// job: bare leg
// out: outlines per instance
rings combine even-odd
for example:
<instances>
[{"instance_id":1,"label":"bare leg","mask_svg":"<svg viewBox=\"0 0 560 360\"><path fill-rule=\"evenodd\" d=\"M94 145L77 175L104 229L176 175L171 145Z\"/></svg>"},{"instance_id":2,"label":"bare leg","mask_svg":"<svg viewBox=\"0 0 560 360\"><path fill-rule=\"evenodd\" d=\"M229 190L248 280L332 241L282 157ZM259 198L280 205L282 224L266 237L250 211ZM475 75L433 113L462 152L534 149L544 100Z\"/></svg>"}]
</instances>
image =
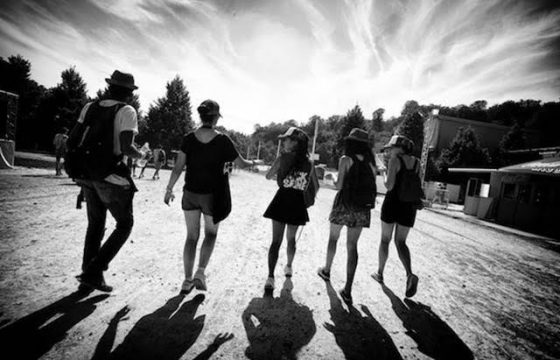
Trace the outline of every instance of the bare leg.
<instances>
[{"instance_id":1,"label":"bare leg","mask_svg":"<svg viewBox=\"0 0 560 360\"><path fill-rule=\"evenodd\" d=\"M287 231L286 235L287 241L287 265L288 267L292 267L293 260L296 252L296 236L299 226L295 225L287 225Z\"/></svg>"},{"instance_id":2,"label":"bare leg","mask_svg":"<svg viewBox=\"0 0 560 360\"><path fill-rule=\"evenodd\" d=\"M383 276L384 269L388 258L389 252L389 244L391 240L392 235L395 224L393 223L386 223L382 221L382 228L381 241L379 246L378 261L378 274Z\"/></svg>"},{"instance_id":3,"label":"bare leg","mask_svg":"<svg viewBox=\"0 0 560 360\"><path fill-rule=\"evenodd\" d=\"M337 242L340 236L341 231L344 225L340 225L331 223L330 226L330 230L328 246L327 250L326 261L324 271L330 273L333 260L336 253L337 247Z\"/></svg>"},{"instance_id":4,"label":"bare leg","mask_svg":"<svg viewBox=\"0 0 560 360\"><path fill-rule=\"evenodd\" d=\"M210 258L213 251L217 235L219 224L215 224L212 216L204 215L205 235L200 252L199 265L199 270L203 273L208 264Z\"/></svg>"},{"instance_id":5,"label":"bare leg","mask_svg":"<svg viewBox=\"0 0 560 360\"><path fill-rule=\"evenodd\" d=\"M351 293L353 282L358 261L357 243L359 238L362 231L362 227L353 227L351 228L347 228L347 278L344 290L346 294L350 295Z\"/></svg>"},{"instance_id":6,"label":"bare leg","mask_svg":"<svg viewBox=\"0 0 560 360\"><path fill-rule=\"evenodd\" d=\"M273 220L272 221L272 242L270 246L268 257L269 277L274 277L274 271L277 263L279 251L283 238L286 224Z\"/></svg>"},{"instance_id":7,"label":"bare leg","mask_svg":"<svg viewBox=\"0 0 560 360\"><path fill-rule=\"evenodd\" d=\"M410 228L402 225L397 225L395 233L395 243L399 257L405 269L407 277L412 275L411 263L410 252L408 247L406 244L406 239L408 235Z\"/></svg>"},{"instance_id":8,"label":"bare leg","mask_svg":"<svg viewBox=\"0 0 560 360\"><path fill-rule=\"evenodd\" d=\"M184 264L185 279L191 279L192 277L193 268L196 254L196 248L200 233L200 217L201 213L200 210L190 210L188 211L184 211L185 220L187 229L187 236L183 254Z\"/></svg>"}]
</instances>

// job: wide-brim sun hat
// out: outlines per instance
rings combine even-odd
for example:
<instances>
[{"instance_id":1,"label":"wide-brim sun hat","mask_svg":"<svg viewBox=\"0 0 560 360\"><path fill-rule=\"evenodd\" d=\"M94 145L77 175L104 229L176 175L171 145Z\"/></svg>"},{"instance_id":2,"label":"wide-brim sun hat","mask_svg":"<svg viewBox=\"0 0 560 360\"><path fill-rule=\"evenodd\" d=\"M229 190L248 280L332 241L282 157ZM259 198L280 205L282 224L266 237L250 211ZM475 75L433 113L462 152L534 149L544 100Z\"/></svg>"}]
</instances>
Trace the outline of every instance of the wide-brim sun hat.
<instances>
[{"instance_id":1,"label":"wide-brim sun hat","mask_svg":"<svg viewBox=\"0 0 560 360\"><path fill-rule=\"evenodd\" d=\"M411 140L404 136L400 135L393 135L390 140L383 148L384 150L390 148L395 147L399 147L405 150L411 149L413 147L413 143Z\"/></svg>"},{"instance_id":2,"label":"wide-brim sun hat","mask_svg":"<svg viewBox=\"0 0 560 360\"><path fill-rule=\"evenodd\" d=\"M352 140L367 143L369 143L369 137L368 133L364 130L359 128L353 128L345 139L348 140Z\"/></svg>"},{"instance_id":3,"label":"wide-brim sun hat","mask_svg":"<svg viewBox=\"0 0 560 360\"><path fill-rule=\"evenodd\" d=\"M217 115L220 117L222 117L219 104L215 101L210 99L207 99L202 102L197 109L198 113L202 115Z\"/></svg>"},{"instance_id":4,"label":"wide-brim sun hat","mask_svg":"<svg viewBox=\"0 0 560 360\"><path fill-rule=\"evenodd\" d=\"M115 70L110 78L106 78L105 80L108 84L125 88L132 90L135 90L139 88L135 84L133 75L129 73L125 73L118 70Z\"/></svg>"},{"instance_id":5,"label":"wide-brim sun hat","mask_svg":"<svg viewBox=\"0 0 560 360\"><path fill-rule=\"evenodd\" d=\"M279 139L291 138L298 139L308 139L308 137L306 133L300 129L296 127L291 127L287 129L287 131L283 134L278 136Z\"/></svg>"}]
</instances>

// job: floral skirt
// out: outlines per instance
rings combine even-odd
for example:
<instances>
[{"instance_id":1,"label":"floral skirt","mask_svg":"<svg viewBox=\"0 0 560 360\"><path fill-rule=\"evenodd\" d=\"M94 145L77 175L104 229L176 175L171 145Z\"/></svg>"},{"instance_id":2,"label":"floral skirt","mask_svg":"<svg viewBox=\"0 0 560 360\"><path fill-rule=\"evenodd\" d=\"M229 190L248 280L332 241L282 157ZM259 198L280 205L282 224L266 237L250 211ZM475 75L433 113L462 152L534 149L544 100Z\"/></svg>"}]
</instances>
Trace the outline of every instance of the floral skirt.
<instances>
[{"instance_id":1,"label":"floral skirt","mask_svg":"<svg viewBox=\"0 0 560 360\"><path fill-rule=\"evenodd\" d=\"M336 196L333 205L329 218L329 221L334 224L347 226L348 227L360 227L369 228L371 220L371 210L369 209L360 210L348 208L342 201L342 191L339 191Z\"/></svg>"}]
</instances>

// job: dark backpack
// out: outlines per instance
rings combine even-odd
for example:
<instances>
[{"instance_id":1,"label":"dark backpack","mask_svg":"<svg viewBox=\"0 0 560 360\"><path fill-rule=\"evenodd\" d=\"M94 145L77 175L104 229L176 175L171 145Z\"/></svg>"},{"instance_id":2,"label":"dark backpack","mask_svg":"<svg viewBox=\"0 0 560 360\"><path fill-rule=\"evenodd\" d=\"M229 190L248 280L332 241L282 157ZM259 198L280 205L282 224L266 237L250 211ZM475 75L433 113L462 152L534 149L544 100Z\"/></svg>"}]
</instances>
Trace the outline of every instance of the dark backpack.
<instances>
[{"instance_id":1,"label":"dark backpack","mask_svg":"<svg viewBox=\"0 0 560 360\"><path fill-rule=\"evenodd\" d=\"M71 133L67 143L68 147L68 151L65 157L65 169L70 178L77 179L102 180L111 174L116 173L120 175L127 175L119 173L123 171L119 165L123 155L118 156L114 155L113 149L114 127L114 120L116 113L125 105L120 103L110 107L101 107L98 100L90 105L86 113L83 124L78 124L76 129Z\"/></svg>"},{"instance_id":2,"label":"dark backpack","mask_svg":"<svg viewBox=\"0 0 560 360\"><path fill-rule=\"evenodd\" d=\"M311 168L310 170L308 183L306 188L304 192L304 202L306 207L308 208L314 205L316 196L319 190L320 186L317 176L315 168L313 164L311 164Z\"/></svg>"},{"instance_id":3,"label":"dark backpack","mask_svg":"<svg viewBox=\"0 0 560 360\"><path fill-rule=\"evenodd\" d=\"M343 198L346 205L352 209L361 210L373 209L375 206L375 202L377 193L376 180L375 176L368 161L360 161L356 158L352 156L353 163L345 177L343 186L344 188Z\"/></svg>"},{"instance_id":4,"label":"dark backpack","mask_svg":"<svg viewBox=\"0 0 560 360\"><path fill-rule=\"evenodd\" d=\"M412 169L408 169L403 159L399 155L399 159L401 164L401 168L399 171L400 181L399 186L397 190L399 200L406 203L421 204L424 193L421 185L421 181L418 172L418 167L419 163L418 159L415 159L415 163Z\"/></svg>"}]
</instances>

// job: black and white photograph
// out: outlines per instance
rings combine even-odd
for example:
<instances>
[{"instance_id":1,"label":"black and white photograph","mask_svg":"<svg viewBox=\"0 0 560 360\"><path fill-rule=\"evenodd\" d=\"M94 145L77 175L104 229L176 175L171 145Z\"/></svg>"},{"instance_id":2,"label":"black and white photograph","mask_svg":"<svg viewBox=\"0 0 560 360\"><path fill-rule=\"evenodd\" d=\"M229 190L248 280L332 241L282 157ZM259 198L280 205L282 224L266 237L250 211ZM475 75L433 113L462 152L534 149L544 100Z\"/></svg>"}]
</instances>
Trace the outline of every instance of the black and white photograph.
<instances>
[{"instance_id":1,"label":"black and white photograph","mask_svg":"<svg viewBox=\"0 0 560 360\"><path fill-rule=\"evenodd\" d=\"M4 0L0 2L0 359L143 360L389 360L560 359L560 0Z\"/></svg>"}]
</instances>

